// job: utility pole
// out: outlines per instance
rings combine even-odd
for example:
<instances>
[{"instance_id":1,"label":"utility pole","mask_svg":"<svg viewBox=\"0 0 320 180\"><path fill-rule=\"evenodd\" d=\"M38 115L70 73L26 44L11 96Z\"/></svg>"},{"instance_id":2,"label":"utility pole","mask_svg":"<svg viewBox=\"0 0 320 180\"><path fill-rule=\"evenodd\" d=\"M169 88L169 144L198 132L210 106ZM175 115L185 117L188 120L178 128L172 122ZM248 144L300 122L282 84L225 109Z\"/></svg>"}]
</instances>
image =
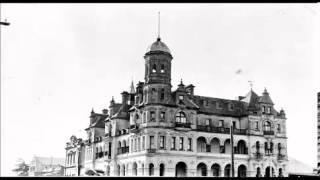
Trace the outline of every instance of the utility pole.
<instances>
[{"instance_id":1,"label":"utility pole","mask_svg":"<svg viewBox=\"0 0 320 180\"><path fill-rule=\"evenodd\" d=\"M231 121L230 131L231 141L231 177L234 177L234 153L233 138L233 122Z\"/></svg>"}]
</instances>

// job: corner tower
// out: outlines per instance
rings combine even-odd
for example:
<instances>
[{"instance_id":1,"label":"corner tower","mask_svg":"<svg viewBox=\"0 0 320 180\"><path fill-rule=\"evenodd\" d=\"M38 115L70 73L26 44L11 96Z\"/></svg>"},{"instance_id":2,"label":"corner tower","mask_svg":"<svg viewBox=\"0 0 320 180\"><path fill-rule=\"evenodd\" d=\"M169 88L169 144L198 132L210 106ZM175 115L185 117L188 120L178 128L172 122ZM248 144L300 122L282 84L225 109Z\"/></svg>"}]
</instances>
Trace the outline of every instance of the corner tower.
<instances>
[{"instance_id":1,"label":"corner tower","mask_svg":"<svg viewBox=\"0 0 320 180\"><path fill-rule=\"evenodd\" d=\"M144 57L145 61L145 78L144 95L145 95L144 99L146 104L153 103L162 103L166 104L170 100L171 88L171 62L173 58L169 49L166 44L161 41L159 36L156 41L148 48L146 53Z\"/></svg>"}]
</instances>

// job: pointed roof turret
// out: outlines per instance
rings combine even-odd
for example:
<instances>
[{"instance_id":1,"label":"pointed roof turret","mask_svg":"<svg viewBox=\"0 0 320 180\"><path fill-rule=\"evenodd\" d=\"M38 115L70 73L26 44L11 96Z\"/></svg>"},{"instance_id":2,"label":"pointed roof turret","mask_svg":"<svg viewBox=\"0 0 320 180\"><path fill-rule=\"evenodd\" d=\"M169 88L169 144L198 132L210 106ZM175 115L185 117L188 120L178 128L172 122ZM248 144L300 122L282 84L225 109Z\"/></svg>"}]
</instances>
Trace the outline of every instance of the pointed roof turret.
<instances>
[{"instance_id":1,"label":"pointed roof turret","mask_svg":"<svg viewBox=\"0 0 320 180\"><path fill-rule=\"evenodd\" d=\"M270 97L268 91L267 93L267 89L265 88L263 93L259 100L259 103L262 103L274 105L274 104Z\"/></svg>"},{"instance_id":2,"label":"pointed roof turret","mask_svg":"<svg viewBox=\"0 0 320 180\"><path fill-rule=\"evenodd\" d=\"M132 79L130 89L130 94L135 94L135 89L134 84Z\"/></svg>"}]
</instances>

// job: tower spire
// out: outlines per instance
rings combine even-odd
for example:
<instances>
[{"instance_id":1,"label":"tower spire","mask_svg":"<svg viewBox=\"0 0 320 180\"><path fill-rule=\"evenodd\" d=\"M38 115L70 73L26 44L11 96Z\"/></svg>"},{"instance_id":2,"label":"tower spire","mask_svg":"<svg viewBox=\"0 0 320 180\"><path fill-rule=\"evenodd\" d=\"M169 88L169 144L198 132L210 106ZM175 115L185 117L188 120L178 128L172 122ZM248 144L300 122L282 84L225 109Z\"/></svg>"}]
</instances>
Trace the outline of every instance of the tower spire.
<instances>
[{"instance_id":1,"label":"tower spire","mask_svg":"<svg viewBox=\"0 0 320 180\"><path fill-rule=\"evenodd\" d=\"M158 35L157 40L160 41L161 40L160 37L160 10L158 13Z\"/></svg>"}]
</instances>

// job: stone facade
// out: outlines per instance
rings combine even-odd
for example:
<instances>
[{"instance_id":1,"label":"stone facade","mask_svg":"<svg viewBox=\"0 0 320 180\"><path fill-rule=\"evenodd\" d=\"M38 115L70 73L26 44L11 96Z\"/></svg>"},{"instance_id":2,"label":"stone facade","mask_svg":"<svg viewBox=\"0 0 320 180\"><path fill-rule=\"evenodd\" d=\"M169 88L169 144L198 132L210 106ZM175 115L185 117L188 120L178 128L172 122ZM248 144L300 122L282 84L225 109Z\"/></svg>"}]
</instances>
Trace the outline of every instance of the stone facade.
<instances>
[{"instance_id":1,"label":"stone facade","mask_svg":"<svg viewBox=\"0 0 320 180\"><path fill-rule=\"evenodd\" d=\"M168 47L159 38L149 47L145 57L145 82L139 82L134 89L133 83L129 92L122 92L122 103L117 103L112 99L108 109L104 109L101 113L91 112L89 127L85 129L88 135L86 141L72 136L66 148L66 175L83 175L90 169L101 172L106 176L214 176L225 177L231 175L231 148L234 152L234 168L236 177L248 176L252 177L261 176L287 176L288 165L286 127L286 118L283 109L277 112L266 88L260 97L251 89L246 96L239 96L236 100L208 97L195 95L193 84L185 86L181 80L176 90L172 90L171 79L171 62L173 58ZM231 147L230 137L230 126L233 125L233 147Z\"/></svg>"}]
</instances>

